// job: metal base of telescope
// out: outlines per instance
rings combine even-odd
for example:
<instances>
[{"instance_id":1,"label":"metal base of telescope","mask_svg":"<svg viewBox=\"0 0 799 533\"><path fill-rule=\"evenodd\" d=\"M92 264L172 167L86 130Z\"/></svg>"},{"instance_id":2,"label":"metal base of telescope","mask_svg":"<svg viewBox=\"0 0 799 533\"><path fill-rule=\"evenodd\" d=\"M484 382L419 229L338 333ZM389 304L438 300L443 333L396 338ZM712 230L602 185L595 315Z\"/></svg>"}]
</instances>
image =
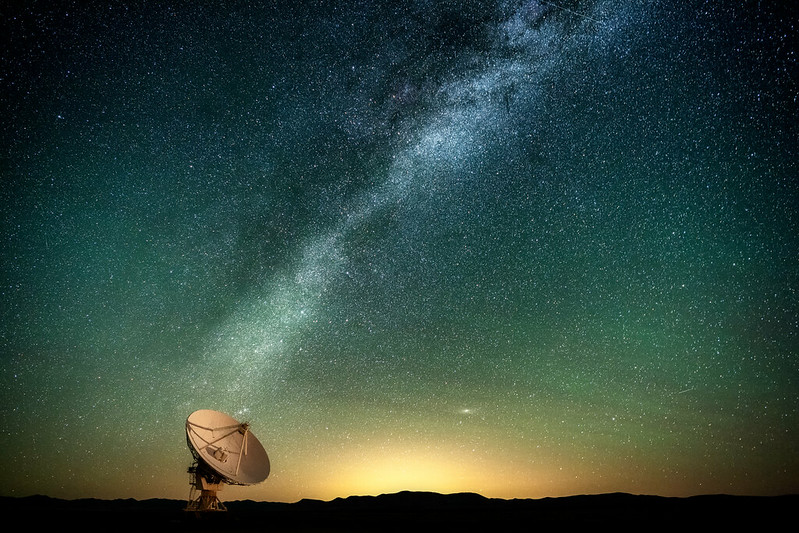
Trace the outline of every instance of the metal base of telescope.
<instances>
[{"instance_id":1,"label":"metal base of telescope","mask_svg":"<svg viewBox=\"0 0 799 533\"><path fill-rule=\"evenodd\" d=\"M202 513L223 512L227 511L224 505L219 499L216 493L223 489L223 482L219 477L205 471L195 463L188 470L191 486L189 498L185 511L190 512Z\"/></svg>"}]
</instances>

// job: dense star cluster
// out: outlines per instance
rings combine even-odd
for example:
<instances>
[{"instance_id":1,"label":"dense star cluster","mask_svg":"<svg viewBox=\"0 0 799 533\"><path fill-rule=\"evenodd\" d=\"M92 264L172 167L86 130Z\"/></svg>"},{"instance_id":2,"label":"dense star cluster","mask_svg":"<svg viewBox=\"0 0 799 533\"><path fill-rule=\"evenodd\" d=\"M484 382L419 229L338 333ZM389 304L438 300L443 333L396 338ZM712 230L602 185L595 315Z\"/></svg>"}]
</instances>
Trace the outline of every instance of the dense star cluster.
<instances>
[{"instance_id":1,"label":"dense star cluster","mask_svg":"<svg viewBox=\"0 0 799 533\"><path fill-rule=\"evenodd\" d=\"M248 422L271 456L272 474L262 486L226 489L225 497L285 501L410 490L469 491L506 499L620 491L666 495L715 493L776 494L799 491L799 377L796 20L776 3L589 1L205 2L142 4L55 2L2 7L2 128L0 364L2 494L70 497L183 497L189 492L184 421L194 409L216 409Z\"/></svg>"}]
</instances>

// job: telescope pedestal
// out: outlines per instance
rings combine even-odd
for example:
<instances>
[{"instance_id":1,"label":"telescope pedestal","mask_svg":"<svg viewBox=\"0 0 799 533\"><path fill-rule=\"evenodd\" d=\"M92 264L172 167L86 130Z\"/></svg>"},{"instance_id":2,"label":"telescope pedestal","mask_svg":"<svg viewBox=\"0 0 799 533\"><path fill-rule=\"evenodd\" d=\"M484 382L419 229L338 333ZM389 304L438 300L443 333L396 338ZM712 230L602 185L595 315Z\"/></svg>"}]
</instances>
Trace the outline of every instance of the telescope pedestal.
<instances>
[{"instance_id":1,"label":"telescope pedestal","mask_svg":"<svg viewBox=\"0 0 799 533\"><path fill-rule=\"evenodd\" d=\"M228 511L218 497L217 492L222 490L223 486L223 482L202 472L195 464L187 470L191 476L191 486L189 500L185 510L197 512L211 512Z\"/></svg>"}]
</instances>

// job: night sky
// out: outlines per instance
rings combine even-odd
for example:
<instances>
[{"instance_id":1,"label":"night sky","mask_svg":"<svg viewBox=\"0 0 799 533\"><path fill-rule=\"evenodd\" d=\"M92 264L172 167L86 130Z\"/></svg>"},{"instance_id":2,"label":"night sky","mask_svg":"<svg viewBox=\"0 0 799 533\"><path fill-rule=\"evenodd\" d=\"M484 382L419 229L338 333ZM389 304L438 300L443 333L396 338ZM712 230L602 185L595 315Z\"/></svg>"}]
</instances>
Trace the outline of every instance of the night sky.
<instances>
[{"instance_id":1,"label":"night sky","mask_svg":"<svg viewBox=\"0 0 799 533\"><path fill-rule=\"evenodd\" d=\"M184 421L194 409L217 409L249 423L272 461L272 474L262 485L225 488L221 499L291 501L414 490L479 493L489 497L530 498L619 491L674 496L716 493L767 495L799 492L799 240L796 19L780 2L598 0L359 2L3 2L0 82L2 106L0 276L0 495L113 498L188 498L191 455L185 442Z\"/></svg>"}]
</instances>

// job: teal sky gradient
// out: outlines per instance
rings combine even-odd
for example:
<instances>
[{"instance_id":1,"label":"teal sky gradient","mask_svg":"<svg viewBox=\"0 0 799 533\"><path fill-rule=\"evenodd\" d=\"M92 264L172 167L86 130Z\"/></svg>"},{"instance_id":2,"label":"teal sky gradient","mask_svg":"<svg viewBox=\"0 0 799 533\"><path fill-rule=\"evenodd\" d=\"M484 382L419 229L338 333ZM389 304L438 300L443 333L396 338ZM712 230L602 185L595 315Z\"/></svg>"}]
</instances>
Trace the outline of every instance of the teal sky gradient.
<instances>
[{"instance_id":1,"label":"teal sky gradient","mask_svg":"<svg viewBox=\"0 0 799 533\"><path fill-rule=\"evenodd\" d=\"M772 2L731 6L702 2L528 2L339 3L323 9L311 2L138 7L64 2L3 9L2 91L0 385L3 496L187 498L190 456L183 431L186 417L196 409L217 409L249 422L272 458L272 475L262 486L226 488L222 498L286 501L410 490L473 491L492 497L521 498L618 491L676 496L713 493L769 495L798 492L797 129L795 18Z\"/></svg>"}]
</instances>

